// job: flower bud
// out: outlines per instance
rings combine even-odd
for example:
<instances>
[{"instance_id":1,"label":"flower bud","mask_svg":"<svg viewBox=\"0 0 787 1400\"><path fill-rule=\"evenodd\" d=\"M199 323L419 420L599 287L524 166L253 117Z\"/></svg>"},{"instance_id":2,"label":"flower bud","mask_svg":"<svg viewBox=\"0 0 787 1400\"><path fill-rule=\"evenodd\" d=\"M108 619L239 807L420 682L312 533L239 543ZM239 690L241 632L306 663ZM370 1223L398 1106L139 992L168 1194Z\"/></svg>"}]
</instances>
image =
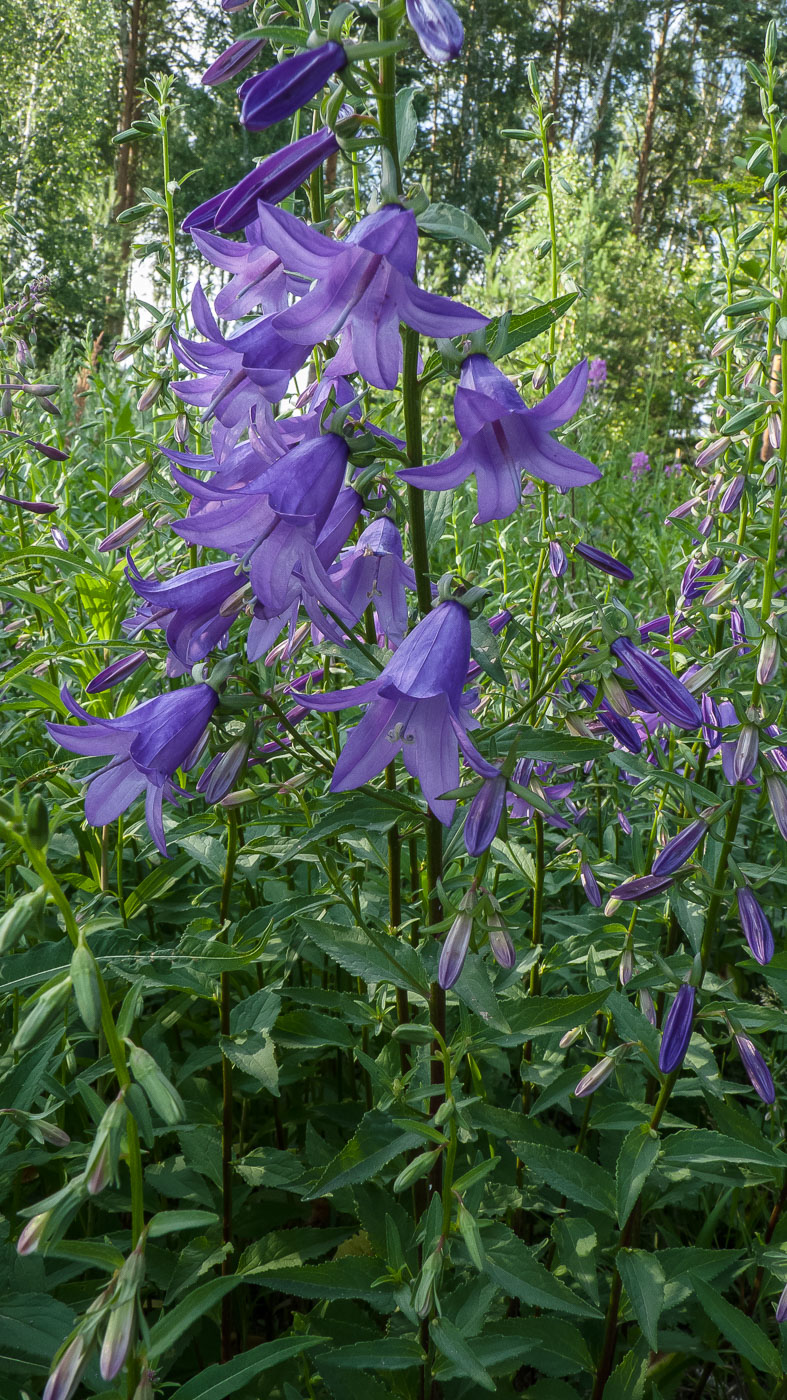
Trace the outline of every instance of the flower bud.
<instances>
[{"instance_id":1,"label":"flower bud","mask_svg":"<svg viewBox=\"0 0 787 1400\"><path fill-rule=\"evenodd\" d=\"M55 545L59 549L63 552L70 552L70 543L68 538L58 526L50 526L50 534Z\"/></svg>"},{"instance_id":2,"label":"flower bud","mask_svg":"<svg viewBox=\"0 0 787 1400\"><path fill-rule=\"evenodd\" d=\"M730 443L731 439L726 436L722 436L711 443L700 452L696 459L695 464L698 469L701 469L712 462L718 459L726 450Z\"/></svg>"},{"instance_id":3,"label":"flower bud","mask_svg":"<svg viewBox=\"0 0 787 1400\"><path fill-rule=\"evenodd\" d=\"M90 1348L87 1338L78 1332L59 1357L50 1374L44 1390L42 1400L69 1400L78 1387L88 1363Z\"/></svg>"},{"instance_id":4,"label":"flower bud","mask_svg":"<svg viewBox=\"0 0 787 1400\"><path fill-rule=\"evenodd\" d=\"M489 917L488 926L489 945L494 958L498 965L507 970L511 970L514 966L516 961L516 953L512 938L498 910L493 910Z\"/></svg>"},{"instance_id":5,"label":"flower bud","mask_svg":"<svg viewBox=\"0 0 787 1400\"><path fill-rule=\"evenodd\" d=\"M185 1109L180 1095L150 1054L141 1047L130 1044L129 1063L133 1075L144 1091L151 1105L165 1123L172 1126L182 1121L185 1116Z\"/></svg>"},{"instance_id":6,"label":"flower bud","mask_svg":"<svg viewBox=\"0 0 787 1400\"><path fill-rule=\"evenodd\" d=\"M781 416L777 413L769 415L767 426L768 443L774 452L778 452L781 442Z\"/></svg>"},{"instance_id":7,"label":"flower bud","mask_svg":"<svg viewBox=\"0 0 787 1400\"><path fill-rule=\"evenodd\" d=\"M144 512L140 511L111 532L99 544L97 549L101 552L107 552L125 547L141 530L145 521Z\"/></svg>"},{"instance_id":8,"label":"flower bud","mask_svg":"<svg viewBox=\"0 0 787 1400\"><path fill-rule=\"evenodd\" d=\"M746 485L746 478L744 474L740 474L733 478L722 495L719 507L721 514L731 514L739 505Z\"/></svg>"},{"instance_id":9,"label":"flower bud","mask_svg":"<svg viewBox=\"0 0 787 1400\"><path fill-rule=\"evenodd\" d=\"M567 559L562 545L558 541L552 540L549 544L549 565L550 571L555 578L559 578L566 572L567 566Z\"/></svg>"},{"instance_id":10,"label":"flower bud","mask_svg":"<svg viewBox=\"0 0 787 1400\"><path fill-rule=\"evenodd\" d=\"M631 980L634 968L633 955L631 948L625 948L621 957L619 965L619 979L622 986L627 986Z\"/></svg>"},{"instance_id":11,"label":"flower bud","mask_svg":"<svg viewBox=\"0 0 787 1400\"><path fill-rule=\"evenodd\" d=\"M733 759L733 776L736 783L744 782L751 776L757 763L759 747L759 732L756 725L748 723L743 725L736 744Z\"/></svg>"},{"instance_id":12,"label":"flower bud","mask_svg":"<svg viewBox=\"0 0 787 1400\"><path fill-rule=\"evenodd\" d=\"M768 775L765 780L768 799L774 819L781 835L787 840L787 788L779 775Z\"/></svg>"},{"instance_id":13,"label":"flower bud","mask_svg":"<svg viewBox=\"0 0 787 1400\"><path fill-rule=\"evenodd\" d=\"M173 431L174 439L181 447L186 445L189 439L190 427L188 416L185 412L180 412L176 417Z\"/></svg>"},{"instance_id":14,"label":"flower bud","mask_svg":"<svg viewBox=\"0 0 787 1400\"><path fill-rule=\"evenodd\" d=\"M101 1023L102 1009L98 969L94 956L84 939L82 937L73 952L70 967L70 974L79 1013L86 1028L93 1034L97 1033Z\"/></svg>"},{"instance_id":15,"label":"flower bud","mask_svg":"<svg viewBox=\"0 0 787 1400\"><path fill-rule=\"evenodd\" d=\"M532 376L532 388L537 391L542 388L546 381L549 373L549 368L548 364L542 361L537 367Z\"/></svg>"},{"instance_id":16,"label":"flower bud","mask_svg":"<svg viewBox=\"0 0 787 1400\"><path fill-rule=\"evenodd\" d=\"M753 957L761 966L769 963L774 953L774 940L770 924L756 897L748 886L741 886L738 890L738 912L742 930L747 943Z\"/></svg>"},{"instance_id":17,"label":"flower bud","mask_svg":"<svg viewBox=\"0 0 787 1400\"><path fill-rule=\"evenodd\" d=\"M28 805L26 816L27 835L30 842L36 850L43 850L47 847L49 839L49 821L47 808L42 796L36 792L31 799Z\"/></svg>"},{"instance_id":18,"label":"flower bud","mask_svg":"<svg viewBox=\"0 0 787 1400\"><path fill-rule=\"evenodd\" d=\"M126 679L148 660L147 652L143 650L138 650L120 658L95 675L87 684L85 688L87 693L93 695L107 690Z\"/></svg>"},{"instance_id":19,"label":"flower bud","mask_svg":"<svg viewBox=\"0 0 787 1400\"><path fill-rule=\"evenodd\" d=\"M61 981L42 992L22 1022L12 1043L13 1050L18 1052L28 1048L50 1025L61 1013L70 994L71 986L70 977L65 977Z\"/></svg>"},{"instance_id":20,"label":"flower bud","mask_svg":"<svg viewBox=\"0 0 787 1400\"><path fill-rule=\"evenodd\" d=\"M757 680L760 685L765 685L771 682L777 673L780 661L780 651L779 638L775 630L770 625L764 632L760 648L757 671Z\"/></svg>"},{"instance_id":21,"label":"flower bud","mask_svg":"<svg viewBox=\"0 0 787 1400\"><path fill-rule=\"evenodd\" d=\"M23 1228L18 1238L16 1246L17 1255L24 1256L34 1253L38 1249L44 1238L48 1227L52 1219L53 1212L49 1210L32 1217Z\"/></svg>"},{"instance_id":22,"label":"flower bud","mask_svg":"<svg viewBox=\"0 0 787 1400\"><path fill-rule=\"evenodd\" d=\"M562 1049L570 1048L583 1034L583 1026L577 1026L564 1033L559 1042L559 1047Z\"/></svg>"},{"instance_id":23,"label":"flower bud","mask_svg":"<svg viewBox=\"0 0 787 1400\"><path fill-rule=\"evenodd\" d=\"M46 892L43 886L38 889L23 895L16 899L4 915L0 919L0 955L10 951L17 943L25 931L38 922L46 901Z\"/></svg>"},{"instance_id":24,"label":"flower bud","mask_svg":"<svg viewBox=\"0 0 787 1400\"><path fill-rule=\"evenodd\" d=\"M111 488L108 494L113 498L118 499L132 493L148 475L152 468L152 462L145 460L136 465Z\"/></svg>"},{"instance_id":25,"label":"flower bud","mask_svg":"<svg viewBox=\"0 0 787 1400\"><path fill-rule=\"evenodd\" d=\"M153 377L144 389L137 402L137 408L139 412L144 412L154 405L160 396L163 389L163 381L158 377Z\"/></svg>"},{"instance_id":26,"label":"flower bud","mask_svg":"<svg viewBox=\"0 0 787 1400\"><path fill-rule=\"evenodd\" d=\"M748 1036L739 1033L735 1035L735 1042L748 1078L759 1097L767 1104L772 1104L775 1100L775 1086L770 1072L762 1055Z\"/></svg>"},{"instance_id":27,"label":"flower bud","mask_svg":"<svg viewBox=\"0 0 787 1400\"><path fill-rule=\"evenodd\" d=\"M594 1065L578 1082L574 1091L574 1097L584 1097L593 1093L610 1077L615 1065L615 1059L610 1056L605 1056Z\"/></svg>"},{"instance_id":28,"label":"flower bud","mask_svg":"<svg viewBox=\"0 0 787 1400\"><path fill-rule=\"evenodd\" d=\"M477 902L476 886L474 882L461 901L458 913L447 934L442 947L438 970L438 983L445 990L450 989L457 981L461 973L468 950L472 928L474 908Z\"/></svg>"},{"instance_id":29,"label":"flower bud","mask_svg":"<svg viewBox=\"0 0 787 1400\"><path fill-rule=\"evenodd\" d=\"M656 1027L657 1021L656 1012L651 993L647 988L640 988L638 993L640 1009L652 1026Z\"/></svg>"},{"instance_id":30,"label":"flower bud","mask_svg":"<svg viewBox=\"0 0 787 1400\"><path fill-rule=\"evenodd\" d=\"M682 983L678 991L667 1015L662 1036L659 1057L659 1067L662 1073L670 1074L680 1066L686 1054L692 1030L696 993L695 988L687 983Z\"/></svg>"},{"instance_id":31,"label":"flower bud","mask_svg":"<svg viewBox=\"0 0 787 1400\"><path fill-rule=\"evenodd\" d=\"M587 862L583 861L580 866L580 880L585 894L588 901L594 908L601 908L601 895L593 870Z\"/></svg>"},{"instance_id":32,"label":"flower bud","mask_svg":"<svg viewBox=\"0 0 787 1400\"><path fill-rule=\"evenodd\" d=\"M704 820L698 819L690 824L681 832L669 840L653 862L651 874L656 875L672 875L689 859L701 842L707 830L707 826Z\"/></svg>"},{"instance_id":33,"label":"flower bud","mask_svg":"<svg viewBox=\"0 0 787 1400\"><path fill-rule=\"evenodd\" d=\"M428 1317L433 1306L435 1286L440 1274L442 1265L442 1244L435 1249L424 1262L413 1297L413 1308L419 1318L424 1319Z\"/></svg>"}]
</instances>

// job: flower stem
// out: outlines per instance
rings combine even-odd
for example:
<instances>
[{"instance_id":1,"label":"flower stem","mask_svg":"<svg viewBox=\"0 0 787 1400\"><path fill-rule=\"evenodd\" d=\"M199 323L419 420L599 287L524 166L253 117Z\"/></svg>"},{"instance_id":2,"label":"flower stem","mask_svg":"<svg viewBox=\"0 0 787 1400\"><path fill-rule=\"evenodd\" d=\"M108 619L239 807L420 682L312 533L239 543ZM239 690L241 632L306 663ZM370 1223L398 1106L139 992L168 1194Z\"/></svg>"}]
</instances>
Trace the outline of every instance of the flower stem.
<instances>
[{"instance_id":1,"label":"flower stem","mask_svg":"<svg viewBox=\"0 0 787 1400\"><path fill-rule=\"evenodd\" d=\"M222 1164L222 1240L225 1245L232 1243L232 1149L233 1131L232 1064L225 1052L222 1056L222 1129L221 1142ZM236 813L232 809L228 813L227 850L219 913L220 924L224 925L228 918L238 843ZM232 1296L228 1294L222 1299L221 1322L221 1358L224 1363L232 1359ZM229 970L220 973L220 1024L222 1040L230 1036L231 991ZM222 1277L232 1272L228 1253L222 1260ZM222 936L227 941L226 931Z\"/></svg>"}]
</instances>

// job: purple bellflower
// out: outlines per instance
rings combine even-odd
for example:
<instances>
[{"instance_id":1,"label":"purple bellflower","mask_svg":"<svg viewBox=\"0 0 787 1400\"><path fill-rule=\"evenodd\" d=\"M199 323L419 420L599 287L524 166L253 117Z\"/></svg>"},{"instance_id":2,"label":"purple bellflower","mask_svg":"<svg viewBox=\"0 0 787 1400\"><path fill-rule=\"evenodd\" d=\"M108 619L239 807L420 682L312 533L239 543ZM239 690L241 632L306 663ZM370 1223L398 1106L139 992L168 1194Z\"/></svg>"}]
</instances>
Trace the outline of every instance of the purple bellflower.
<instances>
[{"instance_id":1,"label":"purple bellflower","mask_svg":"<svg viewBox=\"0 0 787 1400\"><path fill-rule=\"evenodd\" d=\"M192 237L198 250L213 265L232 274L227 284L220 289L213 303L216 315L225 319L239 319L259 308L266 316L281 310L287 305L288 280L280 261L260 240L259 226L256 221L246 228L246 241L238 242L226 239L214 234L198 230L193 230Z\"/></svg>"},{"instance_id":2,"label":"purple bellflower","mask_svg":"<svg viewBox=\"0 0 787 1400\"><path fill-rule=\"evenodd\" d=\"M619 745L634 754L640 754L642 747L642 740L636 726L627 718L617 713L604 696L600 702L596 711L596 715L601 724L611 733ZM583 682L578 685L577 689L589 705L593 705L596 695L595 689L589 684Z\"/></svg>"},{"instance_id":3,"label":"purple bellflower","mask_svg":"<svg viewBox=\"0 0 787 1400\"><path fill-rule=\"evenodd\" d=\"M551 434L577 413L584 398L587 379L587 360L578 363L552 392L530 409L510 381L485 354L471 354L464 362L454 404L455 420L463 441L457 452L435 465L402 469L397 475L418 489L441 490L455 488L474 472L477 482L479 508L474 523L507 518L518 508L522 497L522 476L523 472L561 487L581 486L600 478L599 469L590 461L556 441Z\"/></svg>"},{"instance_id":4,"label":"purple bellflower","mask_svg":"<svg viewBox=\"0 0 787 1400\"><path fill-rule=\"evenodd\" d=\"M260 38L239 38L226 49L203 74L201 81L205 86L219 85L235 77L246 68L263 48L265 40Z\"/></svg>"},{"instance_id":5,"label":"purple bellflower","mask_svg":"<svg viewBox=\"0 0 787 1400\"><path fill-rule=\"evenodd\" d=\"M448 0L406 0L407 17L416 34L421 49L432 62L440 64L448 62L457 57L463 45L464 33L460 18Z\"/></svg>"},{"instance_id":6,"label":"purple bellflower","mask_svg":"<svg viewBox=\"0 0 787 1400\"><path fill-rule=\"evenodd\" d=\"M347 56L341 44L330 41L315 48L302 51L249 79L241 86L240 93L242 98L241 121L249 130L260 131L292 115L319 92L331 76L347 64Z\"/></svg>"},{"instance_id":7,"label":"purple bellflower","mask_svg":"<svg viewBox=\"0 0 787 1400\"><path fill-rule=\"evenodd\" d=\"M774 953L774 939L769 921L752 891L746 886L741 886L738 890L738 912L742 930L753 958L761 965L768 965Z\"/></svg>"},{"instance_id":8,"label":"purple bellflower","mask_svg":"<svg viewBox=\"0 0 787 1400\"><path fill-rule=\"evenodd\" d=\"M601 905L601 895L595 875L591 867L586 861L582 861L580 867L580 879L584 892L589 903L594 907L599 908Z\"/></svg>"},{"instance_id":9,"label":"purple bellflower","mask_svg":"<svg viewBox=\"0 0 787 1400\"><path fill-rule=\"evenodd\" d=\"M67 709L86 724L85 728L56 723L47 723L49 734L64 748L82 756L112 756L112 762L89 777L84 816L90 825L103 826L112 822L144 792L146 799L146 820L155 844L165 857L167 852L162 816L163 797L176 803L176 790L172 781L173 775L186 761L207 728L218 699L216 691L209 684L198 684L157 696L115 719L100 719L87 713L64 687L60 694Z\"/></svg>"},{"instance_id":10,"label":"purple bellflower","mask_svg":"<svg viewBox=\"0 0 787 1400\"><path fill-rule=\"evenodd\" d=\"M620 637L611 645L611 651L621 663L626 674L645 697L649 707L669 721L685 729L697 729L702 724L702 715L698 703L684 685L668 670L655 659L641 650L628 638Z\"/></svg>"},{"instance_id":11,"label":"purple bellflower","mask_svg":"<svg viewBox=\"0 0 787 1400\"><path fill-rule=\"evenodd\" d=\"M698 847L707 831L707 823L701 819L697 819L668 841L655 859L652 866L652 875L673 875L690 857Z\"/></svg>"},{"instance_id":12,"label":"purple bellflower","mask_svg":"<svg viewBox=\"0 0 787 1400\"><path fill-rule=\"evenodd\" d=\"M672 876L664 873L658 874L652 873L647 875L630 879L612 890L610 897L622 901L631 901L640 902L657 896L669 889L673 882Z\"/></svg>"},{"instance_id":13,"label":"purple bellflower","mask_svg":"<svg viewBox=\"0 0 787 1400\"><path fill-rule=\"evenodd\" d=\"M204 659L224 638L232 621L240 613L244 600L242 596L238 596L237 607L222 611L227 603L248 582L246 574L239 574L235 562L210 564L186 571L170 579L160 580L143 578L129 553L126 576L135 592L160 611L159 625L165 626L167 644L175 657L187 668Z\"/></svg>"},{"instance_id":14,"label":"purple bellflower","mask_svg":"<svg viewBox=\"0 0 787 1400\"><path fill-rule=\"evenodd\" d=\"M394 522L385 516L380 516L365 528L358 540L329 571L330 579L342 597L348 611L357 621L369 605L373 605L379 633L386 637L390 646L395 648L401 643L407 628L407 612L406 589L415 590L416 582L412 568L404 564L401 536Z\"/></svg>"},{"instance_id":15,"label":"purple bellflower","mask_svg":"<svg viewBox=\"0 0 787 1400\"><path fill-rule=\"evenodd\" d=\"M271 205L277 204L293 192L331 155L339 150L336 133L328 127L323 127L265 158L236 184L205 201L191 212L183 222L183 232L214 229L226 235L248 227L256 218L258 201L262 200Z\"/></svg>"},{"instance_id":16,"label":"purple bellflower","mask_svg":"<svg viewBox=\"0 0 787 1400\"><path fill-rule=\"evenodd\" d=\"M659 1057L659 1068L663 1074L670 1074L680 1066L686 1054L692 1030L696 993L695 988L684 982L678 991L667 1015L662 1036Z\"/></svg>"},{"instance_id":17,"label":"purple bellflower","mask_svg":"<svg viewBox=\"0 0 787 1400\"><path fill-rule=\"evenodd\" d=\"M743 1065L748 1078L756 1092L763 1102L767 1104L773 1104L775 1100L775 1086L769 1069L762 1055L750 1038L742 1033L737 1033L734 1038Z\"/></svg>"},{"instance_id":18,"label":"purple bellflower","mask_svg":"<svg viewBox=\"0 0 787 1400\"><path fill-rule=\"evenodd\" d=\"M630 567L614 557L599 549L583 542L578 542L574 547L574 553L578 555L593 567L621 581L630 581L634 579L634 574Z\"/></svg>"},{"instance_id":19,"label":"purple bellflower","mask_svg":"<svg viewBox=\"0 0 787 1400\"><path fill-rule=\"evenodd\" d=\"M567 560L565 552L559 541L552 540L549 544L549 553L548 558L550 571L555 578L559 578L566 572L567 566Z\"/></svg>"},{"instance_id":20,"label":"purple bellflower","mask_svg":"<svg viewBox=\"0 0 787 1400\"><path fill-rule=\"evenodd\" d=\"M721 557L715 556L708 559L690 560L685 569L682 580L681 591L685 600L689 603L702 596L710 588L712 578L722 570L723 564Z\"/></svg>"},{"instance_id":21,"label":"purple bellflower","mask_svg":"<svg viewBox=\"0 0 787 1400\"><path fill-rule=\"evenodd\" d=\"M476 887L474 882L461 901L458 912L447 934L442 946L438 969L438 983L444 990L448 990L455 985L461 974L467 954L472 933L473 911L477 901Z\"/></svg>"},{"instance_id":22,"label":"purple bellflower","mask_svg":"<svg viewBox=\"0 0 787 1400\"><path fill-rule=\"evenodd\" d=\"M452 720L462 723L460 705L470 657L470 620L466 609L452 599L437 606L414 627L378 677L357 687L303 698L304 706L321 711L339 710L355 704L369 705L364 716L348 735L333 775L331 790L337 792L357 788L381 772L401 752L408 772L420 782L425 797L436 817L447 826L452 819L456 802L440 795L457 787L459 777L458 742Z\"/></svg>"},{"instance_id":23,"label":"purple bellflower","mask_svg":"<svg viewBox=\"0 0 787 1400\"><path fill-rule=\"evenodd\" d=\"M309 348L344 331L351 333L353 366L370 383L379 388L394 389L401 364L400 321L423 334L439 338L472 331L487 324L487 318L471 308L420 288L414 282L417 254L417 226L413 212L391 203L360 220L341 243L310 228L291 214L260 203L259 216L263 240L289 271L312 280L314 284L298 303L279 313L272 322L276 332L287 340Z\"/></svg>"}]
</instances>

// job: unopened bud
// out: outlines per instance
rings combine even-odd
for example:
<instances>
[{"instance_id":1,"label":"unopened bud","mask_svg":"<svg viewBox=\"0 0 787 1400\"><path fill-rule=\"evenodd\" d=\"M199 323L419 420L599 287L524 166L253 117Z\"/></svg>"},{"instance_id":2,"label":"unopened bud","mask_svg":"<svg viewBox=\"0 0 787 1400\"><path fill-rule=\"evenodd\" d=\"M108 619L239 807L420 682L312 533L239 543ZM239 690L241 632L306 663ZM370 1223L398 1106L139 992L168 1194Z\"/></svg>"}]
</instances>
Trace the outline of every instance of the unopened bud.
<instances>
[{"instance_id":1,"label":"unopened bud","mask_svg":"<svg viewBox=\"0 0 787 1400\"><path fill-rule=\"evenodd\" d=\"M532 386L534 390L538 390L542 388L547 379L549 371L549 366L545 363L541 361L532 375Z\"/></svg>"},{"instance_id":2,"label":"unopened bud","mask_svg":"<svg viewBox=\"0 0 787 1400\"><path fill-rule=\"evenodd\" d=\"M150 1054L140 1046L130 1045L129 1064L134 1077L145 1093L151 1105L165 1123L172 1126L182 1121L185 1115L184 1106L181 1097Z\"/></svg>"},{"instance_id":3,"label":"unopened bud","mask_svg":"<svg viewBox=\"0 0 787 1400\"><path fill-rule=\"evenodd\" d=\"M780 648L778 635L771 625L765 630L760 649L757 671L757 679L760 685L765 685L772 681L778 670L780 659Z\"/></svg>"},{"instance_id":4,"label":"unopened bud","mask_svg":"<svg viewBox=\"0 0 787 1400\"><path fill-rule=\"evenodd\" d=\"M87 1030L95 1034L100 1027L102 1010L98 969L94 956L84 939L80 939L72 955L70 967L71 979L80 1016Z\"/></svg>"},{"instance_id":5,"label":"unopened bud","mask_svg":"<svg viewBox=\"0 0 787 1400\"><path fill-rule=\"evenodd\" d=\"M46 890L42 887L17 898L8 910L0 919L0 956L15 946L24 932L38 922L46 901Z\"/></svg>"},{"instance_id":6,"label":"unopened bud","mask_svg":"<svg viewBox=\"0 0 787 1400\"><path fill-rule=\"evenodd\" d=\"M13 1050L18 1052L28 1048L49 1026L61 1013L70 993L71 985L70 978L66 977L42 993L34 1003L20 1026L12 1043Z\"/></svg>"},{"instance_id":7,"label":"unopened bud","mask_svg":"<svg viewBox=\"0 0 787 1400\"><path fill-rule=\"evenodd\" d=\"M642 1012L651 1024L655 1027L657 1023L656 1012L651 993L647 988L640 988L639 993L639 1004Z\"/></svg>"},{"instance_id":8,"label":"unopened bud","mask_svg":"<svg viewBox=\"0 0 787 1400\"><path fill-rule=\"evenodd\" d=\"M143 527L145 520L144 512L140 511L109 534L98 545L99 551L106 552L123 548L138 534Z\"/></svg>"},{"instance_id":9,"label":"unopened bud","mask_svg":"<svg viewBox=\"0 0 787 1400\"><path fill-rule=\"evenodd\" d=\"M36 1252L42 1242L52 1218L52 1210L33 1216L25 1225L18 1238L16 1247L17 1255L26 1256Z\"/></svg>"},{"instance_id":10,"label":"unopened bud","mask_svg":"<svg viewBox=\"0 0 787 1400\"><path fill-rule=\"evenodd\" d=\"M48 844L49 836L49 821L47 807L41 795L36 792L31 799L27 807L26 822L28 839L35 849L44 850Z\"/></svg>"},{"instance_id":11,"label":"unopened bud","mask_svg":"<svg viewBox=\"0 0 787 1400\"><path fill-rule=\"evenodd\" d=\"M58 1358L47 1381L43 1394L42 1400L69 1400L78 1387L88 1363L90 1348L88 1340L82 1333L78 1333Z\"/></svg>"},{"instance_id":12,"label":"unopened bud","mask_svg":"<svg viewBox=\"0 0 787 1400\"><path fill-rule=\"evenodd\" d=\"M190 428L188 417L186 413L181 412L176 416L173 432L175 440L180 446L184 446L189 440Z\"/></svg>"},{"instance_id":13,"label":"unopened bud","mask_svg":"<svg viewBox=\"0 0 787 1400\"><path fill-rule=\"evenodd\" d=\"M698 454L695 464L697 468L701 469L715 460L722 455L730 444L731 439L726 436L722 436L711 443Z\"/></svg>"},{"instance_id":14,"label":"unopened bud","mask_svg":"<svg viewBox=\"0 0 787 1400\"><path fill-rule=\"evenodd\" d=\"M578 1083L574 1091L574 1097L585 1097L595 1092L610 1076L614 1068L615 1062L612 1057L607 1056L597 1062Z\"/></svg>"},{"instance_id":15,"label":"unopened bud","mask_svg":"<svg viewBox=\"0 0 787 1400\"><path fill-rule=\"evenodd\" d=\"M570 1048L581 1036L584 1030L580 1025L564 1033L559 1042L559 1047L562 1049Z\"/></svg>"},{"instance_id":16,"label":"unopened bud","mask_svg":"<svg viewBox=\"0 0 787 1400\"><path fill-rule=\"evenodd\" d=\"M160 396L163 388L163 381L157 377L150 381L140 396L137 402L137 407L140 412L144 412L154 405Z\"/></svg>"},{"instance_id":17,"label":"unopened bud","mask_svg":"<svg viewBox=\"0 0 787 1400\"><path fill-rule=\"evenodd\" d=\"M149 474L152 468L152 462L142 461L135 466L116 483L110 488L109 495L113 498L118 499L132 493Z\"/></svg>"},{"instance_id":18,"label":"unopened bud","mask_svg":"<svg viewBox=\"0 0 787 1400\"><path fill-rule=\"evenodd\" d=\"M633 975L634 964L633 963L633 954L631 948L626 948L621 957L619 967L619 979L622 986L627 986Z\"/></svg>"}]
</instances>

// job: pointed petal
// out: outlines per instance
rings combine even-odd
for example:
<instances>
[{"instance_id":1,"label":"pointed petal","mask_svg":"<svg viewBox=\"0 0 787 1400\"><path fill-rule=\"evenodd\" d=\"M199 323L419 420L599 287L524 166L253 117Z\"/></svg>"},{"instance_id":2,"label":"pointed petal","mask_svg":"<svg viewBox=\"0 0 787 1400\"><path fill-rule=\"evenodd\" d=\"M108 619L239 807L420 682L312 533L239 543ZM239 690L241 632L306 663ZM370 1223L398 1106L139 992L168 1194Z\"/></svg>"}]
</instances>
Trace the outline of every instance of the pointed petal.
<instances>
[{"instance_id":1,"label":"pointed petal","mask_svg":"<svg viewBox=\"0 0 787 1400\"><path fill-rule=\"evenodd\" d=\"M91 826L104 826L114 821L133 803L146 787L145 775L139 772L130 759L118 764L110 764L94 776L87 789L85 800L85 818Z\"/></svg>"},{"instance_id":2,"label":"pointed petal","mask_svg":"<svg viewBox=\"0 0 787 1400\"><path fill-rule=\"evenodd\" d=\"M587 386L588 372L588 360L584 359L578 363L550 393L530 410L531 415L537 416L539 427L547 431L551 431L564 424L577 414L582 404Z\"/></svg>"},{"instance_id":3,"label":"pointed petal","mask_svg":"<svg viewBox=\"0 0 787 1400\"><path fill-rule=\"evenodd\" d=\"M345 791L362 785L381 772L393 759L402 746L402 738L392 739L387 736L394 731L396 722L412 708L412 703L377 698L361 720L348 735L335 769L331 785L331 791Z\"/></svg>"},{"instance_id":4,"label":"pointed petal","mask_svg":"<svg viewBox=\"0 0 787 1400\"><path fill-rule=\"evenodd\" d=\"M463 444L455 453L439 462L429 465L398 470L396 474L403 480L419 489L434 490L440 491L454 488L462 483L474 470L472 444Z\"/></svg>"},{"instance_id":5,"label":"pointed petal","mask_svg":"<svg viewBox=\"0 0 787 1400\"><path fill-rule=\"evenodd\" d=\"M397 295L400 317L408 325L426 335L436 338L450 337L480 328L488 324L488 318L471 308L449 298L425 291L401 276Z\"/></svg>"},{"instance_id":6,"label":"pointed petal","mask_svg":"<svg viewBox=\"0 0 787 1400\"><path fill-rule=\"evenodd\" d=\"M287 270L312 278L327 274L334 259L342 254L342 246L312 229L292 214L260 201L258 211L262 242L279 256Z\"/></svg>"}]
</instances>

